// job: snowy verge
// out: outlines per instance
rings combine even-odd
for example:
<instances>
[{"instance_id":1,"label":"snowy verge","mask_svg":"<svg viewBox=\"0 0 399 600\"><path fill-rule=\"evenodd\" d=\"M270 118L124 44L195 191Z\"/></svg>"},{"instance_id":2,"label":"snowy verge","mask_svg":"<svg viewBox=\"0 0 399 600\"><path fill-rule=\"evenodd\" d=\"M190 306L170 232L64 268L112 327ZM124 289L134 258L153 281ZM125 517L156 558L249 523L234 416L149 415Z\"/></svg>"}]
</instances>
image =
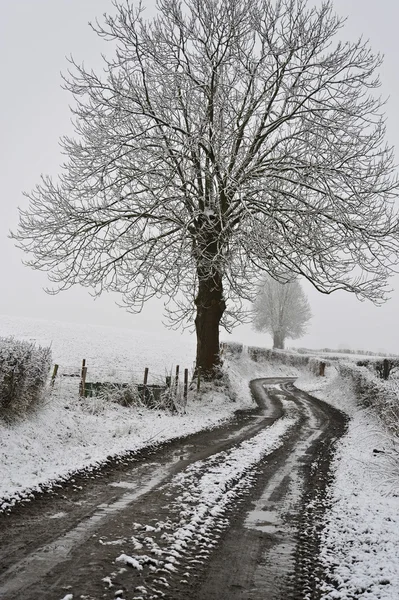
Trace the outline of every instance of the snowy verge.
<instances>
[{"instance_id":1,"label":"snowy verge","mask_svg":"<svg viewBox=\"0 0 399 600\"><path fill-rule=\"evenodd\" d=\"M314 377L304 373L296 382L296 386L342 410L350 416L347 433L338 443L332 467L335 477L329 492L332 507L327 516L322 538L322 550L321 557L328 579L323 585L323 600L350 599L397 600L399 596L399 482L398 456L394 440L384 428L374 411L358 406L353 383L350 379L340 377L335 368L329 367L326 378Z\"/></svg>"},{"instance_id":2,"label":"snowy verge","mask_svg":"<svg viewBox=\"0 0 399 600\"><path fill-rule=\"evenodd\" d=\"M199 395L191 394L184 414L174 415L164 411L155 411L137 407L126 407L92 398L83 401L77 397L76 381L65 378L59 378L52 393L48 395L44 404L27 418L13 424L0 423L0 511L10 510L20 499L29 500L32 496L32 492L51 487L55 481L66 479L78 471L95 467L110 457L114 457L219 425L229 420L237 409L249 408L254 406L247 383L251 378L276 374L275 369L271 373L266 366L256 365L245 355L239 360L226 361L226 369L230 382L230 396L225 388L215 388ZM289 373L287 368L282 367L281 374Z\"/></svg>"}]
</instances>

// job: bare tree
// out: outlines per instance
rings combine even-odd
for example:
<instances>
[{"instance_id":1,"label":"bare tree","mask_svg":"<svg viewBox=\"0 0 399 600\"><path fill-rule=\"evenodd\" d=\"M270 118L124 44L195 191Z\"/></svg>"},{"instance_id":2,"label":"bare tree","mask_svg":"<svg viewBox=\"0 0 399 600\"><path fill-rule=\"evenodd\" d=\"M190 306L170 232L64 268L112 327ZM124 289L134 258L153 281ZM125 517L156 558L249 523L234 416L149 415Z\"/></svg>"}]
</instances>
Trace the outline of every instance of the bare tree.
<instances>
[{"instance_id":1,"label":"bare tree","mask_svg":"<svg viewBox=\"0 0 399 600\"><path fill-rule=\"evenodd\" d=\"M397 189L392 150L384 145L383 103L374 93L381 59L361 39L353 43L335 40L343 22L333 13L330 1L309 10L304 0L158 0L158 16L146 21L140 4L136 9L128 0L114 2L115 14L91 27L115 49L113 58L104 58L104 71L98 74L73 61L65 86L74 95L76 139L64 138L61 145L67 158L57 182L48 176L28 195L30 206L21 212L19 229L13 237L31 255L30 266L47 271L56 291L78 284L91 288L96 295L107 289L122 292L127 309L138 312L146 300L155 295L169 298L167 309L173 323L195 321L197 337L197 366L212 377L218 364L219 325L231 326L243 317L242 299L252 299L254 283L265 271L278 278L288 272L308 278L321 293L343 289L378 303L385 299L387 279L398 258L397 221L394 204Z\"/></svg>"},{"instance_id":2,"label":"bare tree","mask_svg":"<svg viewBox=\"0 0 399 600\"><path fill-rule=\"evenodd\" d=\"M286 338L296 339L302 336L306 331L306 325L312 316L310 306L306 296L298 280L281 283L269 276L264 279L259 287L258 293L253 306L254 320L254 325L257 330L261 331L265 331L271 334L273 338L273 348L283 349Z\"/></svg>"}]
</instances>

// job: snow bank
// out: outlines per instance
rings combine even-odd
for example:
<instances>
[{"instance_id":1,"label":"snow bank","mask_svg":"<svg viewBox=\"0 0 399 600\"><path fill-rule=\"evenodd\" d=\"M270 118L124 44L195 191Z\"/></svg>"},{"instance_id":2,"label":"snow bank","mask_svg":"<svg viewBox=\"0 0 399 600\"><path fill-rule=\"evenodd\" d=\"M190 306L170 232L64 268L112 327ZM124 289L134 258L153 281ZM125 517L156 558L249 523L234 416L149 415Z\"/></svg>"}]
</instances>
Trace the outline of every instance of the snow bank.
<instances>
[{"instance_id":1,"label":"snow bank","mask_svg":"<svg viewBox=\"0 0 399 600\"><path fill-rule=\"evenodd\" d=\"M323 600L347 600L355 598L373 600L397 600L399 593L399 455L395 441L384 426L373 409L359 406L355 381L348 377L341 377L335 368L329 367L326 378L315 378L306 373L295 383L298 387L344 411L351 416L347 433L339 442L332 467L336 477L329 491L332 507L327 516L322 538L322 548L321 559L327 574L327 580L323 585Z\"/></svg>"}]
</instances>

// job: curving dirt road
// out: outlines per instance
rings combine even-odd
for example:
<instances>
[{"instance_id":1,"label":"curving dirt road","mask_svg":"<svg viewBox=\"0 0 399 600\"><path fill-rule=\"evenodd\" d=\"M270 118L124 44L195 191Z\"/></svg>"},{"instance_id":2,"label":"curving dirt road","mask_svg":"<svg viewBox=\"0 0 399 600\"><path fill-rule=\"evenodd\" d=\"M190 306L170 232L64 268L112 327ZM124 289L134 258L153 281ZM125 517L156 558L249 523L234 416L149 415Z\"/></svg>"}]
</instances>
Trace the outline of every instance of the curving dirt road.
<instances>
[{"instance_id":1,"label":"curving dirt road","mask_svg":"<svg viewBox=\"0 0 399 600\"><path fill-rule=\"evenodd\" d=\"M193 435L114 463L97 472L76 477L54 493L40 495L30 504L19 508L9 515L0 515L0 597L4 600L55 600L70 599L95 600L117 598L128 600L164 598L172 600L242 600L317 599L323 574L318 562L319 537L327 504L326 491L330 479L329 467L335 442L345 431L345 418L340 412L294 388L293 378L257 379L250 384L258 409L238 412L234 420L226 426Z\"/></svg>"}]
</instances>

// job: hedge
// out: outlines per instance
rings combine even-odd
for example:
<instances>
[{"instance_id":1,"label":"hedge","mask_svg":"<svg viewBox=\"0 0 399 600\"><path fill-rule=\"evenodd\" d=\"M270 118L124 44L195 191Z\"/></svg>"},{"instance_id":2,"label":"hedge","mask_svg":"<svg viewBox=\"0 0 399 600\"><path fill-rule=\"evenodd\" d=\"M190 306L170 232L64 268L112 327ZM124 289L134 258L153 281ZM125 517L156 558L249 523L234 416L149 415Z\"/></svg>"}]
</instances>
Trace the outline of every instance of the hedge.
<instances>
[{"instance_id":1,"label":"hedge","mask_svg":"<svg viewBox=\"0 0 399 600\"><path fill-rule=\"evenodd\" d=\"M288 352L280 350L260 348L256 347L248 347L248 353L251 359L256 362L281 363L289 366L308 369L314 374L318 375L323 371L324 373L324 367L331 365L330 361L320 359L307 355Z\"/></svg>"},{"instance_id":2,"label":"hedge","mask_svg":"<svg viewBox=\"0 0 399 600\"><path fill-rule=\"evenodd\" d=\"M11 337L5 338L0 338L0 418L6 418L23 414L29 409L33 408L41 399L44 386L47 380L51 364L51 349L47 347L36 346L34 343L17 340Z\"/></svg>"},{"instance_id":3,"label":"hedge","mask_svg":"<svg viewBox=\"0 0 399 600\"><path fill-rule=\"evenodd\" d=\"M350 378L354 385L354 391L360 405L367 408L372 408L378 415L383 423L390 431L396 435L399 433L399 385L394 381L390 382L382 379L375 375L365 366L361 366L351 363L339 363L338 367L338 371L341 376L345 378Z\"/></svg>"},{"instance_id":4,"label":"hedge","mask_svg":"<svg viewBox=\"0 0 399 600\"><path fill-rule=\"evenodd\" d=\"M243 348L243 344L235 342L221 342L220 346L220 350L222 355L231 356L237 356L241 355Z\"/></svg>"},{"instance_id":5,"label":"hedge","mask_svg":"<svg viewBox=\"0 0 399 600\"><path fill-rule=\"evenodd\" d=\"M357 361L356 365L360 367L365 367L371 372L375 375L382 379L389 379L390 375L395 371L399 370L399 358L390 357L388 358L378 358L362 359Z\"/></svg>"}]
</instances>

